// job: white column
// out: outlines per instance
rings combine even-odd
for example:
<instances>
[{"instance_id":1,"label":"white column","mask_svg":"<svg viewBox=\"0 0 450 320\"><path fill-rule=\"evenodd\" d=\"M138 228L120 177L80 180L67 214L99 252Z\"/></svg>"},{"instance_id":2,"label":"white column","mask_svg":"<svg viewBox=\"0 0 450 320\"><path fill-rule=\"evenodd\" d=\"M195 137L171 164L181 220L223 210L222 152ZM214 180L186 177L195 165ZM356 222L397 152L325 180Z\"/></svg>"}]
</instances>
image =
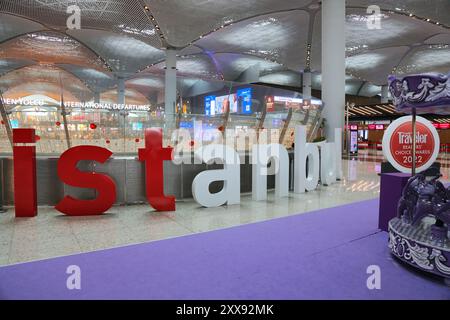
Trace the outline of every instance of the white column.
<instances>
[{"instance_id":1,"label":"white column","mask_svg":"<svg viewBox=\"0 0 450 320\"><path fill-rule=\"evenodd\" d=\"M389 89L388 85L384 85L382 86L381 87L381 103L388 103L389 97Z\"/></svg>"},{"instance_id":2,"label":"white column","mask_svg":"<svg viewBox=\"0 0 450 320\"><path fill-rule=\"evenodd\" d=\"M98 91L94 92L94 98L93 96L94 102L95 103L100 103L100 92L96 92Z\"/></svg>"},{"instance_id":3,"label":"white column","mask_svg":"<svg viewBox=\"0 0 450 320\"><path fill-rule=\"evenodd\" d=\"M324 103L324 117L326 120L326 126L325 131L327 140L330 141L334 140L335 132L335 128L343 128L344 124L345 88L345 0L322 0L322 99Z\"/></svg>"},{"instance_id":4,"label":"white column","mask_svg":"<svg viewBox=\"0 0 450 320\"><path fill-rule=\"evenodd\" d=\"M177 51L173 49L166 49L166 60L165 83L165 104L166 124L170 127L174 128L175 124L176 96L177 92L177 73L176 69L177 57L176 58Z\"/></svg>"},{"instance_id":5,"label":"white column","mask_svg":"<svg viewBox=\"0 0 450 320\"><path fill-rule=\"evenodd\" d=\"M125 79L121 77L119 77L118 80L118 84L117 99L117 103L120 104L125 104Z\"/></svg>"},{"instance_id":6,"label":"white column","mask_svg":"<svg viewBox=\"0 0 450 320\"><path fill-rule=\"evenodd\" d=\"M306 99L311 99L311 72L308 70L304 70L302 78L302 86L303 98Z\"/></svg>"}]
</instances>

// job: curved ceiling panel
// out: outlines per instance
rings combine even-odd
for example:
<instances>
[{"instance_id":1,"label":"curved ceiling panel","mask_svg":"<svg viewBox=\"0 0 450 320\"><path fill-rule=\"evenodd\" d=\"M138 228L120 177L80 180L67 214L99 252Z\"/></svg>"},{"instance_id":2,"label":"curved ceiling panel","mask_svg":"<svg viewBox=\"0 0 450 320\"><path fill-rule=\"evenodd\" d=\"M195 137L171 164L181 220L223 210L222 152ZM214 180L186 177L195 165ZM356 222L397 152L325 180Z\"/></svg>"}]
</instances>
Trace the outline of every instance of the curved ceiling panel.
<instances>
[{"instance_id":1,"label":"curved ceiling panel","mask_svg":"<svg viewBox=\"0 0 450 320\"><path fill-rule=\"evenodd\" d=\"M39 24L23 18L18 17L13 15L0 13L0 43L17 36L25 34L31 32L42 30L43 26Z\"/></svg>"},{"instance_id":2,"label":"curved ceiling panel","mask_svg":"<svg viewBox=\"0 0 450 320\"><path fill-rule=\"evenodd\" d=\"M10 12L42 23L47 26L61 30L66 30L67 26L67 20L70 15L66 12L69 6L75 4L80 8L81 28L90 28L107 30L111 30L117 33L126 34L140 39L156 47L160 47L161 43L153 25L139 1L133 0L85 0L81 1L63 0L2 0L0 3L0 11Z\"/></svg>"},{"instance_id":3,"label":"curved ceiling panel","mask_svg":"<svg viewBox=\"0 0 450 320\"><path fill-rule=\"evenodd\" d=\"M80 30L69 30L68 33L76 39L87 45L103 58L115 71L122 73L133 73L144 68L149 65L164 58L164 52L148 44L129 36L121 35L106 31L89 29L84 29Z\"/></svg>"},{"instance_id":4,"label":"curved ceiling panel","mask_svg":"<svg viewBox=\"0 0 450 320\"><path fill-rule=\"evenodd\" d=\"M203 54L202 55L188 56L184 58L179 56L177 63L177 75L184 77L196 76L200 78L211 79L221 79L220 67L214 64L213 59ZM146 70L145 73L150 73L163 74L165 67L165 62L162 62L155 65Z\"/></svg>"},{"instance_id":5,"label":"curved ceiling panel","mask_svg":"<svg viewBox=\"0 0 450 320\"><path fill-rule=\"evenodd\" d=\"M450 25L450 1L446 0L434 0L430 3L420 0L378 0L375 2L372 0L347 0L347 6L357 6L366 8L370 5L377 4L381 9L391 10L395 12L413 14L425 18L430 18L431 20Z\"/></svg>"},{"instance_id":6,"label":"curved ceiling panel","mask_svg":"<svg viewBox=\"0 0 450 320\"><path fill-rule=\"evenodd\" d=\"M134 86L139 86L152 88L156 89L160 89L164 88L164 80L162 77L147 75L146 76L138 77L127 81L127 85Z\"/></svg>"},{"instance_id":7,"label":"curved ceiling panel","mask_svg":"<svg viewBox=\"0 0 450 320\"><path fill-rule=\"evenodd\" d=\"M36 82L32 83L23 83L9 89L4 95L5 98L17 98L30 96L35 95L44 95L53 99L60 102L61 88L59 84L43 82L44 83ZM76 95L68 90L63 90L64 96L65 101L75 101L80 100L80 95ZM83 99L86 101L92 97L88 95L88 92L86 92L87 99Z\"/></svg>"},{"instance_id":8,"label":"curved ceiling panel","mask_svg":"<svg viewBox=\"0 0 450 320\"><path fill-rule=\"evenodd\" d=\"M224 75L225 79L231 80L236 80L243 72L249 68L255 67L259 69L260 75L263 75L269 73L286 69L286 68L276 63L269 61L263 59L258 57L247 55L238 54L221 53L219 54L213 55L221 67Z\"/></svg>"},{"instance_id":9,"label":"curved ceiling panel","mask_svg":"<svg viewBox=\"0 0 450 320\"><path fill-rule=\"evenodd\" d=\"M404 54L408 51L409 47L403 46L401 47L393 47L376 50L370 50L363 53L350 56L346 58L346 72L349 74L361 79L380 85L387 84L387 75L391 74L392 70L400 61Z\"/></svg>"},{"instance_id":10,"label":"curved ceiling panel","mask_svg":"<svg viewBox=\"0 0 450 320\"><path fill-rule=\"evenodd\" d=\"M0 59L0 76L7 73L20 68L30 65L34 64L34 62L30 60L10 59Z\"/></svg>"},{"instance_id":11,"label":"curved ceiling panel","mask_svg":"<svg viewBox=\"0 0 450 320\"><path fill-rule=\"evenodd\" d=\"M0 45L0 57L4 58L23 59L33 60L42 63L48 64L59 63L74 64L93 67L99 69L104 69L105 67L100 58L80 43L69 37L58 32L48 31L42 32L30 33L6 42Z\"/></svg>"},{"instance_id":12,"label":"curved ceiling panel","mask_svg":"<svg viewBox=\"0 0 450 320\"><path fill-rule=\"evenodd\" d=\"M192 45L185 48L184 48L178 52L178 55L182 56L187 55L192 55L196 54L203 53L203 51L202 49L195 46L196 45Z\"/></svg>"},{"instance_id":13,"label":"curved ceiling panel","mask_svg":"<svg viewBox=\"0 0 450 320\"><path fill-rule=\"evenodd\" d=\"M299 70L303 68L305 63L306 49L306 44L308 37L308 32L309 14L305 11L298 10L291 12L266 15L250 19L237 23L213 33L197 41L196 43L214 53L244 53L253 55L281 63L292 69Z\"/></svg>"},{"instance_id":14,"label":"curved ceiling panel","mask_svg":"<svg viewBox=\"0 0 450 320\"><path fill-rule=\"evenodd\" d=\"M357 95L359 91L359 90L363 84L363 82L359 80L355 79L347 79L345 83L345 93L348 94L353 95Z\"/></svg>"},{"instance_id":15,"label":"curved ceiling panel","mask_svg":"<svg viewBox=\"0 0 450 320\"><path fill-rule=\"evenodd\" d=\"M388 46L394 46L408 45L425 41L428 37L442 32L444 28L433 24L406 16L393 13L385 12L381 12L380 29L369 29L367 25L368 15L365 9L347 9L346 14L346 48L361 45L366 45L370 48L378 48Z\"/></svg>"},{"instance_id":16,"label":"curved ceiling panel","mask_svg":"<svg viewBox=\"0 0 450 320\"><path fill-rule=\"evenodd\" d=\"M163 76L153 75L147 75L140 76L126 81L126 87L135 90L139 92L145 96L150 97L156 92L164 92L164 88L165 84Z\"/></svg>"},{"instance_id":17,"label":"curved ceiling panel","mask_svg":"<svg viewBox=\"0 0 450 320\"><path fill-rule=\"evenodd\" d=\"M371 97L381 94L381 86L377 86L366 82L362 87L359 92L358 95L362 96Z\"/></svg>"},{"instance_id":18,"label":"curved ceiling panel","mask_svg":"<svg viewBox=\"0 0 450 320\"><path fill-rule=\"evenodd\" d=\"M374 49L392 47L418 45L438 34L448 32L441 26L437 25L421 20L412 18L408 16L387 12L382 12L381 17L381 29L368 29L367 24L366 5L363 9L351 8L347 8L346 29L346 52L348 56L368 52ZM315 20L312 45L312 54L311 65L313 71L321 71L321 16L319 13ZM352 1L355 3L360 1ZM374 68L379 66L375 65Z\"/></svg>"},{"instance_id":19,"label":"curved ceiling panel","mask_svg":"<svg viewBox=\"0 0 450 320\"><path fill-rule=\"evenodd\" d=\"M311 0L283 0L279 1L267 0L229 0L225 1L221 0L146 0L147 3L157 20L167 40L172 46L183 47L200 36L220 27L243 19L276 11L301 8L315 1ZM172 22L177 20L177 24Z\"/></svg>"},{"instance_id":20,"label":"curved ceiling panel","mask_svg":"<svg viewBox=\"0 0 450 320\"><path fill-rule=\"evenodd\" d=\"M148 99L142 94L136 90L130 89L126 89L125 92L125 103L128 104L144 105L149 103ZM111 90L101 94L101 101L107 103L117 103L117 91L115 90Z\"/></svg>"},{"instance_id":21,"label":"curved ceiling panel","mask_svg":"<svg viewBox=\"0 0 450 320\"><path fill-rule=\"evenodd\" d=\"M74 96L81 100L89 99L92 95L91 91L83 84L83 82L73 75L61 69L51 65L36 65L32 66L26 67L11 72L0 78L0 87L4 88L6 92L13 90L17 87L23 88L27 88L29 94L51 94L45 90L45 86L41 88L40 85L47 84L51 84L53 88L57 87L58 88L57 92L61 93L61 88L69 92Z\"/></svg>"},{"instance_id":22,"label":"curved ceiling panel","mask_svg":"<svg viewBox=\"0 0 450 320\"><path fill-rule=\"evenodd\" d=\"M99 71L95 69L74 65L65 64L57 64L57 66L69 72L74 75L78 78L82 80L90 89L96 92L101 92L106 90L116 85L116 81L114 79L111 75L104 72Z\"/></svg>"},{"instance_id":23,"label":"curved ceiling panel","mask_svg":"<svg viewBox=\"0 0 450 320\"><path fill-rule=\"evenodd\" d=\"M396 71L397 74L408 74L412 73L433 72L439 72L447 74L450 69L450 48L435 49L437 48L430 49L428 45L424 47L418 48L404 59L402 63L398 67Z\"/></svg>"},{"instance_id":24,"label":"curved ceiling panel","mask_svg":"<svg viewBox=\"0 0 450 320\"><path fill-rule=\"evenodd\" d=\"M260 77L260 82L264 83L275 84L290 86L299 87L301 86L301 77L300 73L291 71L285 71L281 72L278 72Z\"/></svg>"},{"instance_id":25,"label":"curved ceiling panel","mask_svg":"<svg viewBox=\"0 0 450 320\"><path fill-rule=\"evenodd\" d=\"M450 32L446 33L442 33L434 36L425 41L426 44L445 44L450 45Z\"/></svg>"}]
</instances>

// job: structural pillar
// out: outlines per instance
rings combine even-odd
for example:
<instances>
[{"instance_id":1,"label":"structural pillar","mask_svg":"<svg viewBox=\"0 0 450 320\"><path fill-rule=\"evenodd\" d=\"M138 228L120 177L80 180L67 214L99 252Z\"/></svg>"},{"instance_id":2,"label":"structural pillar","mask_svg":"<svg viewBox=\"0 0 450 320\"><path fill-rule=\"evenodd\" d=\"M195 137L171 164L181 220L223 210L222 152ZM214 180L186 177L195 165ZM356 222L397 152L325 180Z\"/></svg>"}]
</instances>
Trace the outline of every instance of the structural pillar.
<instances>
[{"instance_id":1,"label":"structural pillar","mask_svg":"<svg viewBox=\"0 0 450 320\"><path fill-rule=\"evenodd\" d=\"M345 91L345 0L322 0L322 98L324 105L323 115L326 120L325 134L328 141L334 141L335 131L336 128L343 128L344 125Z\"/></svg>"},{"instance_id":2,"label":"structural pillar","mask_svg":"<svg viewBox=\"0 0 450 320\"><path fill-rule=\"evenodd\" d=\"M94 98L93 96L94 102L95 103L100 103L100 92L96 92L98 91L94 92Z\"/></svg>"},{"instance_id":3,"label":"structural pillar","mask_svg":"<svg viewBox=\"0 0 450 320\"><path fill-rule=\"evenodd\" d=\"M121 77L119 77L118 80L118 84L117 99L117 103L120 104L125 104L125 79Z\"/></svg>"},{"instance_id":4,"label":"structural pillar","mask_svg":"<svg viewBox=\"0 0 450 320\"><path fill-rule=\"evenodd\" d=\"M302 78L302 85L303 99L311 99L311 74L310 70L304 70Z\"/></svg>"},{"instance_id":5,"label":"structural pillar","mask_svg":"<svg viewBox=\"0 0 450 320\"><path fill-rule=\"evenodd\" d=\"M388 85L383 85L381 88L381 103L388 103L389 101L389 89Z\"/></svg>"},{"instance_id":6,"label":"structural pillar","mask_svg":"<svg viewBox=\"0 0 450 320\"><path fill-rule=\"evenodd\" d=\"M173 49L166 49L166 59L165 82L165 107L166 123L165 125L169 128L175 128L175 120L177 92L177 72L176 68L177 58L177 51Z\"/></svg>"}]
</instances>

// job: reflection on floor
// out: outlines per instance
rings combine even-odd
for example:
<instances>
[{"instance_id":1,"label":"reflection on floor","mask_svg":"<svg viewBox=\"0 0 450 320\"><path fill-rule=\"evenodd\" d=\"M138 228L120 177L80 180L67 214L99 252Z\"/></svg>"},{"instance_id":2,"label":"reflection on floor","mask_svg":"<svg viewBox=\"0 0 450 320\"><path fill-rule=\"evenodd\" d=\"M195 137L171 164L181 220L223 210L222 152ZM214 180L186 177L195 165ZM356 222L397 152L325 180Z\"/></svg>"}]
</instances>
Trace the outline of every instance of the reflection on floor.
<instances>
[{"instance_id":1,"label":"reflection on floor","mask_svg":"<svg viewBox=\"0 0 450 320\"><path fill-rule=\"evenodd\" d=\"M270 192L268 201L253 201L250 195L242 195L241 205L225 206L218 208L202 208L192 200L177 202L177 212L156 213L147 205L123 206L113 207L106 215L94 217L67 217L48 207L40 207L38 217L23 219L15 219L13 208L9 208L7 213L0 214L0 265L5 265L114 247L175 237L183 235L213 230L277 218L294 214L332 207L377 197L379 193L379 163L354 160L343 160L344 179L331 186L326 187L322 186L315 191L303 194L290 193L289 198L277 199Z\"/></svg>"}]
</instances>

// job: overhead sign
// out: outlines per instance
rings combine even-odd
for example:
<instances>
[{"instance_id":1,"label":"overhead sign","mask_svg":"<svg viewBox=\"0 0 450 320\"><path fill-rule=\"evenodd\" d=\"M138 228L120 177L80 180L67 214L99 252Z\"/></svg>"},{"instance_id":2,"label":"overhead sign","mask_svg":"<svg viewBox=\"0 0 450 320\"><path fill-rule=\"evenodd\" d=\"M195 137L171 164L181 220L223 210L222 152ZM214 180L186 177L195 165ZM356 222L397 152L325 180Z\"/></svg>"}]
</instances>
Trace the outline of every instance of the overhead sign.
<instances>
[{"instance_id":1,"label":"overhead sign","mask_svg":"<svg viewBox=\"0 0 450 320\"><path fill-rule=\"evenodd\" d=\"M38 100L22 98L13 99L11 98L4 98L3 101L5 105L14 105L33 106L44 106L45 104L46 103L42 100Z\"/></svg>"},{"instance_id":2,"label":"overhead sign","mask_svg":"<svg viewBox=\"0 0 450 320\"><path fill-rule=\"evenodd\" d=\"M92 109L115 110L143 111L149 111L151 106L149 105L120 104L104 103L84 102L80 102L68 101L63 104L69 108L81 108ZM49 103L43 100L39 100L23 98L11 99L13 98L5 98L3 101L5 105L35 106L40 106L40 107L48 105ZM54 104L51 105L54 106Z\"/></svg>"},{"instance_id":3,"label":"overhead sign","mask_svg":"<svg viewBox=\"0 0 450 320\"><path fill-rule=\"evenodd\" d=\"M64 102L65 107L72 108L81 108L92 109L115 110L119 110L140 111L149 111L150 109L150 105L145 105L123 104L100 103L88 102L79 102L67 101L69 102Z\"/></svg>"},{"instance_id":4,"label":"overhead sign","mask_svg":"<svg viewBox=\"0 0 450 320\"><path fill-rule=\"evenodd\" d=\"M413 138L412 131L412 116L404 116L391 123L384 134L382 145L383 153L387 160L398 170L405 173L411 173L413 159L412 148L412 142ZM416 172L420 172L429 168L436 160L439 152L440 142L438 133L433 124L424 118L418 116L416 119Z\"/></svg>"}]
</instances>

